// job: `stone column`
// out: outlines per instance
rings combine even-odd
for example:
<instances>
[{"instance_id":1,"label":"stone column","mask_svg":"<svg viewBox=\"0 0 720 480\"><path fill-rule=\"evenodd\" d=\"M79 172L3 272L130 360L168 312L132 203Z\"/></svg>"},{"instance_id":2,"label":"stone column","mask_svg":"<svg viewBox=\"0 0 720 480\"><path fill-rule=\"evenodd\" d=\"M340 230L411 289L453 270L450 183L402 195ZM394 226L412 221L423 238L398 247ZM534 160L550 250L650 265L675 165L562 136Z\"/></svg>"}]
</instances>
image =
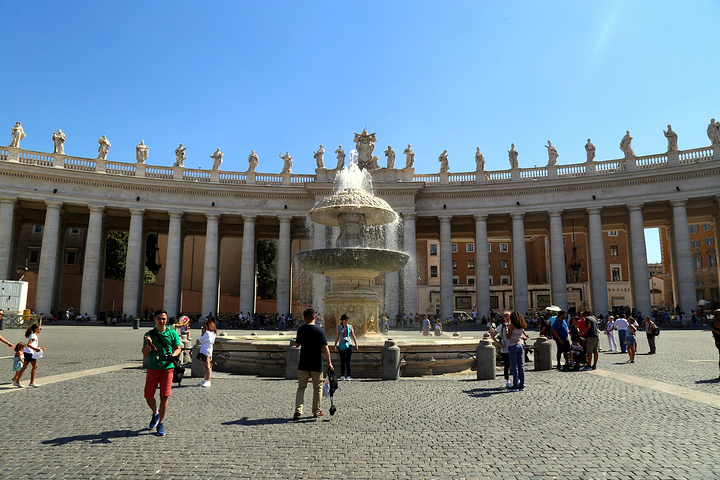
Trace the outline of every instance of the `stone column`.
<instances>
[{"instance_id":1,"label":"stone column","mask_svg":"<svg viewBox=\"0 0 720 480\"><path fill-rule=\"evenodd\" d=\"M720 195L715 197L717 205L715 217L714 228L714 237L716 261L716 273L719 280L720 278ZM720 151L720 148L717 149Z\"/></svg>"},{"instance_id":2,"label":"stone column","mask_svg":"<svg viewBox=\"0 0 720 480\"><path fill-rule=\"evenodd\" d=\"M524 213L511 213L512 221L512 243L513 275L512 281L514 301L514 310L524 315L528 310L528 290L527 269L526 250L524 228Z\"/></svg>"},{"instance_id":3,"label":"stone column","mask_svg":"<svg viewBox=\"0 0 720 480\"><path fill-rule=\"evenodd\" d=\"M452 216L439 216L440 228L440 288L441 304L440 313L443 321L448 318L452 318L454 303L452 256L452 243L451 224Z\"/></svg>"},{"instance_id":4,"label":"stone column","mask_svg":"<svg viewBox=\"0 0 720 480\"><path fill-rule=\"evenodd\" d=\"M167 250L165 258L165 269L163 297L163 307L167 312L169 317L177 317L181 311L182 272L180 267L182 260L182 222L183 212L169 211L169 220L167 246ZM201 313L204 314L204 307Z\"/></svg>"},{"instance_id":5,"label":"stone column","mask_svg":"<svg viewBox=\"0 0 720 480\"><path fill-rule=\"evenodd\" d=\"M276 312L284 315L291 312L291 294L292 274L291 267L292 263L291 258L291 227L292 217L288 216L280 216L278 251L277 293Z\"/></svg>"},{"instance_id":6,"label":"stone column","mask_svg":"<svg viewBox=\"0 0 720 480\"><path fill-rule=\"evenodd\" d=\"M695 281L694 272L691 254L691 248L689 228L686 206L686 200L671 201L673 212L674 242L675 241L674 249L677 268L677 293L676 302L687 315L696 308L695 287Z\"/></svg>"},{"instance_id":7,"label":"stone column","mask_svg":"<svg viewBox=\"0 0 720 480\"><path fill-rule=\"evenodd\" d=\"M219 214L206 214L207 221L206 226L205 251L204 262L203 278L202 301L201 314L206 315L211 312L213 316L217 316L218 304L218 274L219 252ZM244 266L244 257L243 259L243 268Z\"/></svg>"},{"instance_id":8,"label":"stone column","mask_svg":"<svg viewBox=\"0 0 720 480\"><path fill-rule=\"evenodd\" d=\"M386 272L384 280L385 284L384 294L385 312L388 316L390 325L395 327L395 323L399 309L399 273L396 271L387 273ZM398 241L396 224L385 225L386 243L386 248L393 250L398 250Z\"/></svg>"},{"instance_id":9,"label":"stone column","mask_svg":"<svg viewBox=\"0 0 720 480\"><path fill-rule=\"evenodd\" d=\"M15 222L14 217L15 199L3 198L0 201L0 216L3 222L3 228L0 228L0 280L15 280L15 276L14 267L11 272L11 262L12 254L11 249L13 244L14 226Z\"/></svg>"},{"instance_id":10,"label":"stone column","mask_svg":"<svg viewBox=\"0 0 720 480\"><path fill-rule=\"evenodd\" d=\"M103 235L103 220L104 206L89 205L90 214L86 239L85 252L83 266L80 309L81 314L88 313L92 320L97 320L97 314L100 309L99 287L103 281L103 276L101 272L102 259L101 259Z\"/></svg>"},{"instance_id":11,"label":"stone column","mask_svg":"<svg viewBox=\"0 0 720 480\"><path fill-rule=\"evenodd\" d=\"M590 259L590 279L592 311L596 315L608 316L607 272L606 267L601 214L601 208L592 208L587 210L589 222L589 230L588 235Z\"/></svg>"},{"instance_id":12,"label":"stone column","mask_svg":"<svg viewBox=\"0 0 720 480\"><path fill-rule=\"evenodd\" d=\"M477 304L476 307L477 318L484 316L489 317L490 311L490 292L489 269L489 261L487 245L488 244L487 229L487 215L475 215L475 251L476 291Z\"/></svg>"},{"instance_id":13,"label":"stone column","mask_svg":"<svg viewBox=\"0 0 720 480\"><path fill-rule=\"evenodd\" d=\"M53 304L55 298L56 276L58 265L58 259L62 260L58 247L60 243L60 221L62 202L45 201L47 207L43 231L39 267L38 271L35 310L38 313L44 313L48 315L57 307Z\"/></svg>"},{"instance_id":14,"label":"stone column","mask_svg":"<svg viewBox=\"0 0 720 480\"><path fill-rule=\"evenodd\" d=\"M550 242L551 258L550 262L551 268L551 287L552 303L565 311L567 308L567 287L565 257L565 249L563 241L562 210L549 211L550 235Z\"/></svg>"},{"instance_id":15,"label":"stone column","mask_svg":"<svg viewBox=\"0 0 720 480\"><path fill-rule=\"evenodd\" d=\"M313 309L320 314L324 316L324 304L323 299L325 298L326 290L326 278L323 274L317 273L313 273L312 276L313 288L312 301ZM314 223L312 225L312 234L313 248L314 250L326 248L326 241L327 229L325 225Z\"/></svg>"},{"instance_id":16,"label":"stone column","mask_svg":"<svg viewBox=\"0 0 720 480\"><path fill-rule=\"evenodd\" d=\"M241 267L240 290L240 311L254 313L255 307L255 247L256 243L255 234L255 226L256 216L252 215L243 215L242 259Z\"/></svg>"},{"instance_id":17,"label":"stone column","mask_svg":"<svg viewBox=\"0 0 720 480\"><path fill-rule=\"evenodd\" d=\"M140 314L143 294L144 282L145 235L143 227L144 209L137 208L133 208L129 210L131 214L129 232L123 296L123 307L122 312L128 315L136 316Z\"/></svg>"},{"instance_id":18,"label":"stone column","mask_svg":"<svg viewBox=\"0 0 720 480\"><path fill-rule=\"evenodd\" d=\"M403 213L403 231L404 251L410 255L410 259L404 268L404 279L403 283L404 293L404 311L409 316L414 316L417 311L417 281L416 250L416 213Z\"/></svg>"},{"instance_id":19,"label":"stone column","mask_svg":"<svg viewBox=\"0 0 720 480\"><path fill-rule=\"evenodd\" d=\"M630 220L630 230L632 281L632 294L634 307L645 315L651 314L651 304L646 246L644 234L644 224L642 210L642 204L628 205Z\"/></svg>"}]
</instances>

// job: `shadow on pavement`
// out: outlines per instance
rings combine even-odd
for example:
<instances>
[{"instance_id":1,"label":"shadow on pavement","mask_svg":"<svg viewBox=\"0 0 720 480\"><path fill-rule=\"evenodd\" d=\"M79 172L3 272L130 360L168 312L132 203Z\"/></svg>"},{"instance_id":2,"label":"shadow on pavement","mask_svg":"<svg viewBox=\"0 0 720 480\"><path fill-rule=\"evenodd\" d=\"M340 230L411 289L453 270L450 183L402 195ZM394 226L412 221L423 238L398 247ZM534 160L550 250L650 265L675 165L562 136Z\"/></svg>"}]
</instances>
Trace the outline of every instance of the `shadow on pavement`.
<instances>
[{"instance_id":1,"label":"shadow on pavement","mask_svg":"<svg viewBox=\"0 0 720 480\"><path fill-rule=\"evenodd\" d=\"M107 444L111 443L112 439L132 437L136 437L142 434L150 435L155 435L155 431L150 429L138 430L124 430L116 430L104 432L97 434L78 435L65 437L60 437L55 439L45 440L40 443L53 446L59 446L68 444L74 442L102 443Z\"/></svg>"},{"instance_id":2,"label":"shadow on pavement","mask_svg":"<svg viewBox=\"0 0 720 480\"><path fill-rule=\"evenodd\" d=\"M284 424L293 422L291 418L271 418L257 419L251 420L246 417L244 417L233 421L223 422L222 425L245 425L249 426L266 425ZM315 418L311 418L307 420L315 421Z\"/></svg>"},{"instance_id":3,"label":"shadow on pavement","mask_svg":"<svg viewBox=\"0 0 720 480\"><path fill-rule=\"evenodd\" d=\"M720 383L720 378L712 378L714 379L703 380L699 380L694 383L698 384L707 384Z\"/></svg>"},{"instance_id":4,"label":"shadow on pavement","mask_svg":"<svg viewBox=\"0 0 720 480\"><path fill-rule=\"evenodd\" d=\"M493 388L477 388L469 390L465 390L462 392L472 397L479 398L484 398L489 397L493 395L499 394L503 394L507 392L507 388L503 387L497 387Z\"/></svg>"}]
</instances>

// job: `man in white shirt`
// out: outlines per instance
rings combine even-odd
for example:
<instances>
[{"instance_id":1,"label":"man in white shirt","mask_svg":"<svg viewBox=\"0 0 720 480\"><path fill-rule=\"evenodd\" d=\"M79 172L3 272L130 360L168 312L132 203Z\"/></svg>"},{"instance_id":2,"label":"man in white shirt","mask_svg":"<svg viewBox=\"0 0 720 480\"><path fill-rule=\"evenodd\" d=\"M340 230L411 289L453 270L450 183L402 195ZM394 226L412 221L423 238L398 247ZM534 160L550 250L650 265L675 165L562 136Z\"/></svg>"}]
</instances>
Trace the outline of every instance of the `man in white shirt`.
<instances>
[{"instance_id":1,"label":"man in white shirt","mask_svg":"<svg viewBox=\"0 0 720 480\"><path fill-rule=\"evenodd\" d=\"M626 346L625 341L627 330L629 326L628 322L623 314L621 314L618 319L615 320L615 324L614 328L618 331L620 347L622 353L626 353Z\"/></svg>"}]
</instances>

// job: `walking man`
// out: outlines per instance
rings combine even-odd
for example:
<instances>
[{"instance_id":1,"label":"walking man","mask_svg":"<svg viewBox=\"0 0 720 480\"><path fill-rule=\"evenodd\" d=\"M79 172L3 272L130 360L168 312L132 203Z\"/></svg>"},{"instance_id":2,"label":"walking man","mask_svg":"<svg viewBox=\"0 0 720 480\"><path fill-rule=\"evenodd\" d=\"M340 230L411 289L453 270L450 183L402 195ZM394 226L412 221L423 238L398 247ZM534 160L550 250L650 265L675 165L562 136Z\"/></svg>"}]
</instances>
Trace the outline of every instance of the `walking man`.
<instances>
[{"instance_id":1,"label":"walking man","mask_svg":"<svg viewBox=\"0 0 720 480\"><path fill-rule=\"evenodd\" d=\"M144 396L148 405L153 410L149 428L157 428L157 435L161 436L165 435L164 421L167 411L169 395L171 395L174 366L172 360L168 361L169 356L178 356L181 352L181 345L179 337L176 331L167 327L167 311L160 309L154 313L155 327L145 334L142 351L143 357L148 357L148 366L144 391ZM160 401L159 408L155 398L155 390L160 387Z\"/></svg>"},{"instance_id":2,"label":"walking man","mask_svg":"<svg viewBox=\"0 0 720 480\"><path fill-rule=\"evenodd\" d=\"M650 351L649 350L649 354L656 354L656 341L655 343L656 338L655 331L657 328L656 324L653 322L650 316L645 316L645 329Z\"/></svg>"},{"instance_id":3,"label":"walking man","mask_svg":"<svg viewBox=\"0 0 720 480\"><path fill-rule=\"evenodd\" d=\"M618 332L618 336L619 336L618 340L620 347L622 353L626 353L626 345L625 341L629 324L622 313L615 321L615 328Z\"/></svg>"},{"instance_id":4,"label":"walking man","mask_svg":"<svg viewBox=\"0 0 720 480\"><path fill-rule=\"evenodd\" d=\"M585 328L584 333L585 337L585 348L587 356L587 364L585 370L591 369L595 371L599 355L599 328L597 319L586 312L584 313L585 319Z\"/></svg>"},{"instance_id":5,"label":"walking man","mask_svg":"<svg viewBox=\"0 0 720 480\"><path fill-rule=\"evenodd\" d=\"M328 370L334 370L331 359L330 352L324 330L315 324L317 315L313 309L306 309L303 313L305 324L298 329L296 339L296 347L301 347L298 368L298 388L296 393L295 412L292 420L298 421L303 413L304 395L308 380L312 378L313 392L312 414L316 418L321 417L325 414L321 410L321 399L323 380L323 366L322 357L324 356L328 365Z\"/></svg>"},{"instance_id":6,"label":"walking man","mask_svg":"<svg viewBox=\"0 0 720 480\"><path fill-rule=\"evenodd\" d=\"M553 336L556 342L557 350L557 368L561 369L561 355L565 356L566 366L569 362L570 343L568 339L569 333L568 325L566 320L567 316L567 312L561 309L554 318L549 319L553 320L552 327Z\"/></svg>"}]
</instances>

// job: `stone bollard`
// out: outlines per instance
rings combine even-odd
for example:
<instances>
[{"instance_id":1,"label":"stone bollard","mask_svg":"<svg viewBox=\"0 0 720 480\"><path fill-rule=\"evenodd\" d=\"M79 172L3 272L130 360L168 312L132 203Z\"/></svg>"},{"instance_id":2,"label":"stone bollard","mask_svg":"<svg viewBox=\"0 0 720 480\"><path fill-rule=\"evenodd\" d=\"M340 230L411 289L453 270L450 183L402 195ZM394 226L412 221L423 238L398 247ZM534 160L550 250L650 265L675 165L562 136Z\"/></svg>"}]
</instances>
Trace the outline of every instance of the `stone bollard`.
<instances>
[{"instance_id":1,"label":"stone bollard","mask_svg":"<svg viewBox=\"0 0 720 480\"><path fill-rule=\"evenodd\" d=\"M552 370L552 351L551 342L544 336L540 336L536 341L534 345L534 363L536 371L545 370Z\"/></svg>"},{"instance_id":2,"label":"stone bollard","mask_svg":"<svg viewBox=\"0 0 720 480\"><path fill-rule=\"evenodd\" d=\"M295 346L295 339L292 339L289 344L286 350L285 369L285 379L298 379L298 369L300 353L300 348Z\"/></svg>"},{"instance_id":3,"label":"stone bollard","mask_svg":"<svg viewBox=\"0 0 720 480\"><path fill-rule=\"evenodd\" d=\"M140 318L139 316L133 320L133 329L139 329L140 327Z\"/></svg>"},{"instance_id":4,"label":"stone bollard","mask_svg":"<svg viewBox=\"0 0 720 480\"><path fill-rule=\"evenodd\" d=\"M384 344L381 351L381 372L382 380L397 380L400 375L400 349L392 339L388 339Z\"/></svg>"},{"instance_id":5,"label":"stone bollard","mask_svg":"<svg viewBox=\"0 0 720 480\"><path fill-rule=\"evenodd\" d=\"M491 339L489 338L489 334L486 333L480 341L476 350L477 380L494 380L496 377L496 350Z\"/></svg>"},{"instance_id":6,"label":"stone bollard","mask_svg":"<svg viewBox=\"0 0 720 480\"><path fill-rule=\"evenodd\" d=\"M191 340L188 340L185 334L181 340L182 347L182 351L180 357L180 362L184 365L190 363L192 359L191 351L193 344Z\"/></svg>"},{"instance_id":7,"label":"stone bollard","mask_svg":"<svg viewBox=\"0 0 720 480\"><path fill-rule=\"evenodd\" d=\"M199 342L192 347L191 354L191 376L198 378L204 378L205 372L203 362L198 359L197 355L200 351L200 347Z\"/></svg>"}]
</instances>

